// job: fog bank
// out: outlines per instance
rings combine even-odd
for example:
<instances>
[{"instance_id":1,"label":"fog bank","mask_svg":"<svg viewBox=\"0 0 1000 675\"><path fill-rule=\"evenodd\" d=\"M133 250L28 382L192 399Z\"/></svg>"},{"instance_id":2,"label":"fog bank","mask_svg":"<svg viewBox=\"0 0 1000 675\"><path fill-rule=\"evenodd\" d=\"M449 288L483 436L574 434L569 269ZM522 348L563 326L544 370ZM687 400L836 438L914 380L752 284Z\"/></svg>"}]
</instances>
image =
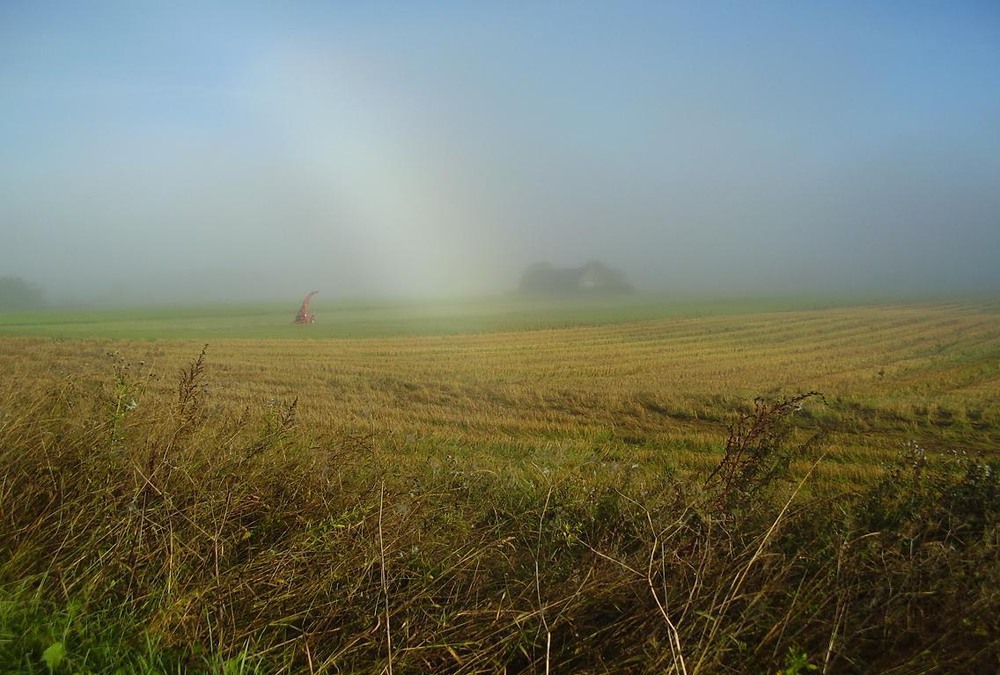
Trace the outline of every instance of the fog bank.
<instances>
[{"instance_id":1,"label":"fog bank","mask_svg":"<svg viewBox=\"0 0 1000 675\"><path fill-rule=\"evenodd\" d=\"M621 270L639 289L688 293L889 292L926 293L1000 291L1000 10L988 3L749 5L720 3L496 4L172 4L158 8L101 1L84 5L7 3L0 14L0 273L43 285L55 301L118 302L207 301L293 297L318 288L326 298L395 295L470 295L514 289L528 264L577 265L595 258Z\"/></svg>"}]
</instances>

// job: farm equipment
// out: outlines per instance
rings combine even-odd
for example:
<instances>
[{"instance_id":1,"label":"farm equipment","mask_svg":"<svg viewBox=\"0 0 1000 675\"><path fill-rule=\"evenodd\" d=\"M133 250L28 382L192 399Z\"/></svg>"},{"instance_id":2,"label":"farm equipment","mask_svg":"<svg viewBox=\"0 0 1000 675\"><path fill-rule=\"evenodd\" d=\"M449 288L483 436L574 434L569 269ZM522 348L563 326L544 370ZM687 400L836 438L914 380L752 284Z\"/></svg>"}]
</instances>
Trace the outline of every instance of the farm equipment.
<instances>
[{"instance_id":1,"label":"farm equipment","mask_svg":"<svg viewBox=\"0 0 1000 675\"><path fill-rule=\"evenodd\" d=\"M315 322L315 314L310 309L310 301L312 297L318 293L318 291L313 291L306 296L301 305L295 318L294 323L299 324L311 324Z\"/></svg>"}]
</instances>

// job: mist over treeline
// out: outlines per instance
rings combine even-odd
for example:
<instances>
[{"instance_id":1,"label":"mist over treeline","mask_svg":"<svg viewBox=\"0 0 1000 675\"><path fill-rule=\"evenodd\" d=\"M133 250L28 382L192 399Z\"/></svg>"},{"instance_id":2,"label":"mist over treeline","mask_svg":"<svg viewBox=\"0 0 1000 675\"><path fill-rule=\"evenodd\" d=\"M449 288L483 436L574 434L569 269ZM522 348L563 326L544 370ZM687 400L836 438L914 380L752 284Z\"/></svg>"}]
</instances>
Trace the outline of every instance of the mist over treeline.
<instances>
[{"instance_id":1,"label":"mist over treeline","mask_svg":"<svg viewBox=\"0 0 1000 675\"><path fill-rule=\"evenodd\" d=\"M84 6L6 2L0 15L0 274L40 286L51 303L205 302L296 298L319 287L324 299L393 296L471 296L515 290L525 269L540 262L569 268L596 259L621 272L637 290L706 294L878 292L924 294L1000 291L1000 9L989 3L784 5L637 3L580 4L290 5L177 3L156 7L97 2Z\"/></svg>"},{"instance_id":2,"label":"mist over treeline","mask_svg":"<svg viewBox=\"0 0 1000 675\"><path fill-rule=\"evenodd\" d=\"M33 309L45 306L46 302L44 291L39 285L30 283L16 277L0 277L0 311L9 310Z\"/></svg>"}]
</instances>

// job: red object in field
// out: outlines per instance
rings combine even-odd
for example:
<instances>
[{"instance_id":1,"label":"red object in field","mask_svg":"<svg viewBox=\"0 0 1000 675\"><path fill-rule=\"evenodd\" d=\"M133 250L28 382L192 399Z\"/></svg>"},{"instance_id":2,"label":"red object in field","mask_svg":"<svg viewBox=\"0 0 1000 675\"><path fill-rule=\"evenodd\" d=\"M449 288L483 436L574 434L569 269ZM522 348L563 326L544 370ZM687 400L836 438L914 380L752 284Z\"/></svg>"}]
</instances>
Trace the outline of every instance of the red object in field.
<instances>
[{"instance_id":1,"label":"red object in field","mask_svg":"<svg viewBox=\"0 0 1000 675\"><path fill-rule=\"evenodd\" d=\"M311 312L309 304L311 299L319 291L313 291L307 295L303 301L293 323L300 324L311 324L315 322L315 314Z\"/></svg>"}]
</instances>

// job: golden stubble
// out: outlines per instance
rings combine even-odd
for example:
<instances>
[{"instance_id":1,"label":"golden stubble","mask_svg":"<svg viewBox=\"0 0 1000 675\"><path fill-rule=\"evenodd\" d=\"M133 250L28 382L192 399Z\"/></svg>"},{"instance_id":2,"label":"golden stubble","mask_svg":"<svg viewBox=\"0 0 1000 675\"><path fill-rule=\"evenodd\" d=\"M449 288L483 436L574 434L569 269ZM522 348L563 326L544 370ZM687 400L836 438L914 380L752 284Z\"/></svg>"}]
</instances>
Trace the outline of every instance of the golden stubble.
<instances>
[{"instance_id":1,"label":"golden stubble","mask_svg":"<svg viewBox=\"0 0 1000 675\"><path fill-rule=\"evenodd\" d=\"M207 348L206 395L212 414L229 418L248 408L298 401L298 422L319 436L359 430L376 433L385 449L403 455L444 446L488 454L497 448L515 448L518 455L556 451L567 456L606 447L626 448L632 456L690 466L707 466L733 414L759 396L788 395L811 390L823 391L827 403L811 405L806 422L833 429L832 473L863 476L901 441L914 436L929 444L987 447L996 440L1000 414L1000 315L976 306L940 304L872 307L648 320L599 326L444 336L319 340L214 340ZM164 406L176 396L177 376L204 346L194 341L122 341L7 338L0 340L0 373L4 399L11 400L26 388L55 387L66 381L97 384L110 378L112 352L127 360L144 379L140 406Z\"/></svg>"}]
</instances>

